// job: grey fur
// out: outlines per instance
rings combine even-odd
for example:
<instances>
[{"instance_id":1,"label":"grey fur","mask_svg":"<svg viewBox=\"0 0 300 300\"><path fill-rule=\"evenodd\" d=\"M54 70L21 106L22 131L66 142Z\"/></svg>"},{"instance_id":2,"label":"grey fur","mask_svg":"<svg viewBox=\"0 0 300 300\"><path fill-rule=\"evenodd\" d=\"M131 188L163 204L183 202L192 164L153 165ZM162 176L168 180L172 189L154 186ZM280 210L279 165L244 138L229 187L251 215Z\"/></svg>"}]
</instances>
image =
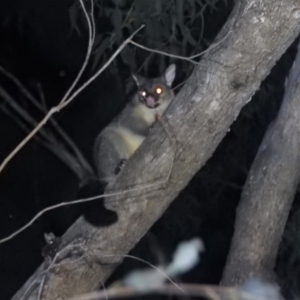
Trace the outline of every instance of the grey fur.
<instances>
[{"instance_id":1,"label":"grey fur","mask_svg":"<svg viewBox=\"0 0 300 300\"><path fill-rule=\"evenodd\" d=\"M176 67L174 64L167 68L163 76L157 78L149 79L144 78L138 75L132 75L140 91L135 93L132 99L123 110L97 137L94 148L94 161L96 166L99 179L106 184L114 180L118 172L123 166L125 161L129 159L138 148L148 134L149 130L155 122L157 115L161 116L164 112L173 98L174 94L171 88L172 83L175 77ZM163 92L160 96L156 95L157 103L160 105L154 109L146 105L140 92L145 91L154 96L156 87L162 88Z\"/></svg>"}]
</instances>

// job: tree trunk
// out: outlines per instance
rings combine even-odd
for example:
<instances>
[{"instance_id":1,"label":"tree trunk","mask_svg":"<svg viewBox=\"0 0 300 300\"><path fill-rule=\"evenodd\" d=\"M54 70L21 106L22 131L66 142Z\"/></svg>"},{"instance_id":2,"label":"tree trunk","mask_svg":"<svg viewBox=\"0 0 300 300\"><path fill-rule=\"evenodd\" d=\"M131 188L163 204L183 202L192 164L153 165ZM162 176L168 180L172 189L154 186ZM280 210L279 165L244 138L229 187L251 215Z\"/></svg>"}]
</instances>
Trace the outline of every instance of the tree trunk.
<instances>
[{"instance_id":1,"label":"tree trunk","mask_svg":"<svg viewBox=\"0 0 300 300\"><path fill-rule=\"evenodd\" d=\"M300 85L300 51L297 57L289 76L286 87L286 91L280 111L276 119L271 125L267 131L248 176L237 212L235 231L223 277L223 285L239 285L249 278L254 277L269 280L274 279L273 272L278 249L287 219L300 178Z\"/></svg>"},{"instance_id":2,"label":"tree trunk","mask_svg":"<svg viewBox=\"0 0 300 300\"><path fill-rule=\"evenodd\" d=\"M78 259L78 254L69 253L57 266L49 271L42 290L42 299L53 300L63 299L96 289L112 272L122 259L122 255L128 253L166 209L173 200L211 156L242 108L251 98L276 62L300 32L300 4L298 0L251 0L238 1L228 21L218 36L216 42L227 36L222 42L207 53L195 70L192 76L171 104L166 114L167 121L164 122L172 138L161 123L157 124L149 136L127 165L108 192L125 190L129 188L136 189L119 196L106 198L107 206L117 211L119 218L117 223L107 228L97 229L89 225L81 218L69 229L63 237L62 247L72 242L84 241L84 245L80 247L82 259ZM25 286L14 296L14 300L19 299L33 281L43 278L39 272L45 268L44 264L29 280ZM35 299L39 289L38 284L32 289L29 299ZM169 181L164 182L171 170Z\"/></svg>"}]
</instances>

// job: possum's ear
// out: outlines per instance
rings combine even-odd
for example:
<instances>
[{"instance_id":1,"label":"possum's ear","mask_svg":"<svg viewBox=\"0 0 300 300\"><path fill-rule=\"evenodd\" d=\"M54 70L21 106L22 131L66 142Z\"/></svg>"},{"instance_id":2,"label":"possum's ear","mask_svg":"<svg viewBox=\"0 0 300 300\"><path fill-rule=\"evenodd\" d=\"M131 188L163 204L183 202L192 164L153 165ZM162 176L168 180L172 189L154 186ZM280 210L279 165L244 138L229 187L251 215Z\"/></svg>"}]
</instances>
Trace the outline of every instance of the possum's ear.
<instances>
[{"instance_id":1,"label":"possum's ear","mask_svg":"<svg viewBox=\"0 0 300 300\"><path fill-rule=\"evenodd\" d=\"M132 76L138 88L140 88L146 80L145 78L137 74L133 73Z\"/></svg>"},{"instance_id":2,"label":"possum's ear","mask_svg":"<svg viewBox=\"0 0 300 300\"><path fill-rule=\"evenodd\" d=\"M164 78L165 80L167 85L170 86L171 86L175 78L176 72L176 66L175 64L171 64L166 70L164 74Z\"/></svg>"}]
</instances>

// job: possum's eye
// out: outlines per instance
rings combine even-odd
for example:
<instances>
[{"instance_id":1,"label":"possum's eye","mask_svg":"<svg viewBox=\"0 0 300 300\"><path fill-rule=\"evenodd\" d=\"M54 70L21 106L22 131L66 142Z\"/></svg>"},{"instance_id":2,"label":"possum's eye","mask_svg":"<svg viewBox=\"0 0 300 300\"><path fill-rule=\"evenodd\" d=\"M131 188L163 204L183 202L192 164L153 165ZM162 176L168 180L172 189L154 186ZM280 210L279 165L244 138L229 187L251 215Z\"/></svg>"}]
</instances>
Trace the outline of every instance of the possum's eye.
<instances>
[{"instance_id":1,"label":"possum's eye","mask_svg":"<svg viewBox=\"0 0 300 300\"><path fill-rule=\"evenodd\" d=\"M155 92L155 93L159 95L162 94L163 90L161 87L156 87Z\"/></svg>"},{"instance_id":2,"label":"possum's eye","mask_svg":"<svg viewBox=\"0 0 300 300\"><path fill-rule=\"evenodd\" d=\"M147 94L146 91L141 91L141 93L140 94L144 97L146 97Z\"/></svg>"}]
</instances>

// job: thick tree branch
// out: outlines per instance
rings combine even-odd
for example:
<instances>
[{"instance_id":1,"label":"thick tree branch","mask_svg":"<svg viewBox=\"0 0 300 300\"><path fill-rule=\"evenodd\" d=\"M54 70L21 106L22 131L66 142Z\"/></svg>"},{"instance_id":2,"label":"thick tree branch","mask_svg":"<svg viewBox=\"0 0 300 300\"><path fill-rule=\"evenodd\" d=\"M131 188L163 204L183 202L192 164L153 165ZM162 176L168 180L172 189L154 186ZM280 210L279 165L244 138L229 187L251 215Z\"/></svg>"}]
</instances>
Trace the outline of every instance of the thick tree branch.
<instances>
[{"instance_id":1,"label":"thick tree branch","mask_svg":"<svg viewBox=\"0 0 300 300\"><path fill-rule=\"evenodd\" d=\"M227 285L239 285L250 277L257 277L266 280L273 280L273 270L278 249L290 209L300 178L300 84L300 53L299 51L296 60L287 81L286 91L280 111L276 119L271 125L267 131L248 176L237 212L234 235L223 278L223 283Z\"/></svg>"},{"instance_id":2,"label":"thick tree branch","mask_svg":"<svg viewBox=\"0 0 300 300\"><path fill-rule=\"evenodd\" d=\"M79 240L84 242L76 256L72 258L72 252L60 263L48 273L43 287L42 300L66 299L95 289L107 278L122 259L122 255L130 251L151 226L163 213L172 201L187 184L198 170L204 165L224 136L244 105L249 101L276 62L300 32L300 4L298 0L255 0L251 1L243 0L236 5L228 21L218 36L217 41L226 35L233 19L237 20L228 38L211 52L207 53L168 110L165 123L170 133L176 137L176 145L169 137L161 123L157 125L117 179L113 186L109 187L109 191L119 191L134 187L141 187L122 196L106 199L108 206L118 212L119 222L107 228L98 229L88 225L81 217L63 236L63 246ZM38 292L38 287L32 283L42 278L38 275L46 268L43 264L21 290L14 296L13 300L20 299L25 290L33 286L32 292L28 299L34 299ZM172 168L172 172L168 181L160 184L167 176ZM152 184L152 188L142 188L142 185ZM81 259L77 259L79 252Z\"/></svg>"}]
</instances>

